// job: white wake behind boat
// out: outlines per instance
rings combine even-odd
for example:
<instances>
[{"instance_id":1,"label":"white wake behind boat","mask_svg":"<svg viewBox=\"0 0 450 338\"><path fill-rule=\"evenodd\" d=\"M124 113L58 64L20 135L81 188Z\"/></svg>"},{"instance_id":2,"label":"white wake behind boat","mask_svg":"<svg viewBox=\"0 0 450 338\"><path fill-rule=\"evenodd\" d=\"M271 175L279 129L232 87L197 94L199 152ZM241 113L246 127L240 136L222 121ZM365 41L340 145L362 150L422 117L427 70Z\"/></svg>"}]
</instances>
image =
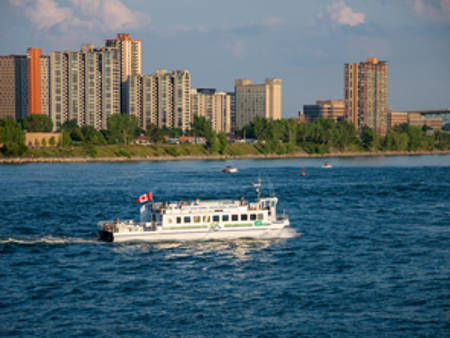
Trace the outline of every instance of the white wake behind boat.
<instances>
[{"instance_id":1,"label":"white wake behind boat","mask_svg":"<svg viewBox=\"0 0 450 338\"><path fill-rule=\"evenodd\" d=\"M260 197L260 184L256 188L258 198L253 202L249 202L241 198L241 200L209 200L201 201L197 199L192 202L164 202L143 204L140 210L140 220L123 220L99 221L98 226L98 234L100 239L112 242L139 241L156 242L171 241L210 240L229 240L243 238L262 239L285 238L296 236L296 232L290 226L289 218L284 214L276 215L277 197Z\"/></svg>"}]
</instances>

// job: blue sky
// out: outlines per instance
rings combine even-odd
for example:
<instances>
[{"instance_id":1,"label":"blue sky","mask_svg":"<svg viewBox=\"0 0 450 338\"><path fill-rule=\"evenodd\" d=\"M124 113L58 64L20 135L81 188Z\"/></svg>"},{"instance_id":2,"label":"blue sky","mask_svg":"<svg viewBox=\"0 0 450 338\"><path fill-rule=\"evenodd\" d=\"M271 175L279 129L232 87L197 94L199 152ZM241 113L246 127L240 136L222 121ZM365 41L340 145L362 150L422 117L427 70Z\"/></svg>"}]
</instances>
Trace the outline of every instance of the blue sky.
<instances>
[{"instance_id":1,"label":"blue sky","mask_svg":"<svg viewBox=\"0 0 450 338\"><path fill-rule=\"evenodd\" d=\"M52 50L78 50L82 43L104 44L105 39L114 38L117 32L129 32L133 38L143 40L143 73L152 73L158 68L191 70L192 87L212 87L232 92L235 78L247 78L256 83L262 83L266 77L280 77L283 81L283 117L295 116L304 104L310 104L320 99L342 99L344 62L361 62L368 57L376 57L389 62L388 89L388 106L395 111L450 108L450 0L230 0L224 1L207 0L0 0L0 34L1 40L0 55L23 54L29 46L42 48L46 55Z\"/></svg>"}]
</instances>

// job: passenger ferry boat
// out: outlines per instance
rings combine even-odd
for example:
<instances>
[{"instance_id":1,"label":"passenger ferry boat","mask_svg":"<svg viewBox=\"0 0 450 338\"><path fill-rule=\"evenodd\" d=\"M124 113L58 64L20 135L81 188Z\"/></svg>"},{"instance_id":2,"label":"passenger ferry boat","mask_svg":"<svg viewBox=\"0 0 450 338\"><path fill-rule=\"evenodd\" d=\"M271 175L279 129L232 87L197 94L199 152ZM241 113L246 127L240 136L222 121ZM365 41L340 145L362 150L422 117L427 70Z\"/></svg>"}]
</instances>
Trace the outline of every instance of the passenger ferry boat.
<instances>
[{"instance_id":1,"label":"passenger ferry boat","mask_svg":"<svg viewBox=\"0 0 450 338\"><path fill-rule=\"evenodd\" d=\"M277 197L260 198L260 181L255 185L257 193L257 199L253 202L248 202L243 197L239 200L208 200L202 201L198 199L186 203L181 201L177 203L171 202L148 203L141 206L139 221L131 220L99 221L98 226L99 239L112 242L139 241L159 242L164 241L213 240L226 240L244 238L260 239L283 238L295 236L296 232L290 227L289 219L285 214L277 215L276 208L278 201ZM144 201L149 199L144 197Z\"/></svg>"}]
</instances>

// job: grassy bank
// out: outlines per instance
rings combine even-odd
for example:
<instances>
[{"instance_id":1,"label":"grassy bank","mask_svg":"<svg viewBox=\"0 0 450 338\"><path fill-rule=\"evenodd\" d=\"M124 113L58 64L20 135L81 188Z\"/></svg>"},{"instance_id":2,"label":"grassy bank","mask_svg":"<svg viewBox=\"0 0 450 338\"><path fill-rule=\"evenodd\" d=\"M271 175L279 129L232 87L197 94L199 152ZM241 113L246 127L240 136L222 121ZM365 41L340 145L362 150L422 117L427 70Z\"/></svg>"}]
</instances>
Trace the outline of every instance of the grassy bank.
<instances>
[{"instance_id":1,"label":"grassy bank","mask_svg":"<svg viewBox=\"0 0 450 338\"><path fill-rule=\"evenodd\" d=\"M450 154L450 150L440 150L428 151L424 150L414 151L366 151L355 149L344 151L331 150L330 152L318 154L316 153L308 153L299 147L288 153L264 153L264 148L257 144L232 144L227 147L225 154L211 154L203 145L154 145L150 146L132 145L81 146L60 148L56 147L40 148L36 148L30 149L26 155L21 157L4 157L0 156L0 163L54 162L80 162L103 161L116 162L127 161L158 161L181 160L212 160L240 159L289 158L326 157L371 156L415 155L432 154Z\"/></svg>"}]
</instances>

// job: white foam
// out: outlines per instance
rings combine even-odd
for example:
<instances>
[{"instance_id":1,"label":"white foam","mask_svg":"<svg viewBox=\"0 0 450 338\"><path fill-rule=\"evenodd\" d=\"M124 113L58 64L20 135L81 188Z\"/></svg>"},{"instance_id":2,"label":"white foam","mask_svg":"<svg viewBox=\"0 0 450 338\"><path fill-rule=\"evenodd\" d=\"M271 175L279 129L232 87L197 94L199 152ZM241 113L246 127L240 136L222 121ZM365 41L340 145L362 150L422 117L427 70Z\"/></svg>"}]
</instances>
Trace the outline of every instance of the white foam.
<instances>
[{"instance_id":1,"label":"white foam","mask_svg":"<svg viewBox=\"0 0 450 338\"><path fill-rule=\"evenodd\" d=\"M11 238L0 240L0 244L8 244L10 243L24 245L31 245L42 244L52 245L75 244L98 244L102 242L92 239L88 239L69 237L57 237L49 235L50 236L39 237L35 238L31 237Z\"/></svg>"}]
</instances>

